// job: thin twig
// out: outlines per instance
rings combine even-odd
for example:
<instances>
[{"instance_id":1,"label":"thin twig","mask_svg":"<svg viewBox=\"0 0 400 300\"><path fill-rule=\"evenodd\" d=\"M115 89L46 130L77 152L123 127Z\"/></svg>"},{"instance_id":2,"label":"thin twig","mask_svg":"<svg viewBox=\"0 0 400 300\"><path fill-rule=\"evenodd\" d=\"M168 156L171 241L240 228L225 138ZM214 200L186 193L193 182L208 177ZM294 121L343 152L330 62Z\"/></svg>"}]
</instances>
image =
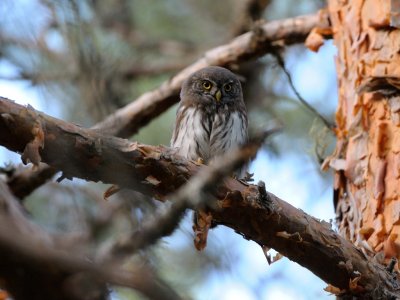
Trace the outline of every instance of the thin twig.
<instances>
[{"instance_id":1,"label":"thin twig","mask_svg":"<svg viewBox=\"0 0 400 300\"><path fill-rule=\"evenodd\" d=\"M288 80L289 85L296 96L301 103L312 113L319 119L323 122L323 123L328 129L332 130L336 127L323 116L312 106L304 99L298 91L294 84L290 73L285 66L285 64L282 56L277 50L273 52L272 53L276 58L278 65L279 65L286 76Z\"/></svg>"}]
</instances>

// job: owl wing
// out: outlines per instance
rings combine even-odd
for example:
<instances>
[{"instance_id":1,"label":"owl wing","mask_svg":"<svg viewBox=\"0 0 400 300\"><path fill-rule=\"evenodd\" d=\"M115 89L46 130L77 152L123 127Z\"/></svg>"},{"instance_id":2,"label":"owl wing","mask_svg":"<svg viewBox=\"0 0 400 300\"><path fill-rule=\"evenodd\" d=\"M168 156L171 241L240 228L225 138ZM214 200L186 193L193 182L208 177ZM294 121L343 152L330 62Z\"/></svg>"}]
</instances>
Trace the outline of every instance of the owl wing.
<instances>
[{"instance_id":1,"label":"owl wing","mask_svg":"<svg viewBox=\"0 0 400 300\"><path fill-rule=\"evenodd\" d=\"M210 141L210 153L212 153L213 158L217 157L242 145L246 143L248 139L247 123L247 119L245 111L243 113L239 111L230 112L217 114L213 123ZM245 176L248 166L246 165L240 169L235 172L235 174L238 178L242 178Z\"/></svg>"}]
</instances>

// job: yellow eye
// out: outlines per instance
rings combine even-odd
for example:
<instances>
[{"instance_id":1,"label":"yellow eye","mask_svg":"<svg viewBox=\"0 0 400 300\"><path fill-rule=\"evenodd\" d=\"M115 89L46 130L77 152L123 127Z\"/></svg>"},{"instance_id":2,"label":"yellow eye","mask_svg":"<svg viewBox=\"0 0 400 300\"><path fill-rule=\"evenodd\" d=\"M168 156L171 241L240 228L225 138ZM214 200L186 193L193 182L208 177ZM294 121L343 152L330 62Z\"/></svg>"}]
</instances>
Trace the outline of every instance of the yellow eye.
<instances>
[{"instance_id":1,"label":"yellow eye","mask_svg":"<svg viewBox=\"0 0 400 300\"><path fill-rule=\"evenodd\" d=\"M226 92L230 92L232 89L232 85L230 84L226 84L225 86L224 84L224 89Z\"/></svg>"},{"instance_id":2,"label":"yellow eye","mask_svg":"<svg viewBox=\"0 0 400 300\"><path fill-rule=\"evenodd\" d=\"M209 81L204 81L202 84L203 88L207 90L210 90L212 85Z\"/></svg>"}]
</instances>

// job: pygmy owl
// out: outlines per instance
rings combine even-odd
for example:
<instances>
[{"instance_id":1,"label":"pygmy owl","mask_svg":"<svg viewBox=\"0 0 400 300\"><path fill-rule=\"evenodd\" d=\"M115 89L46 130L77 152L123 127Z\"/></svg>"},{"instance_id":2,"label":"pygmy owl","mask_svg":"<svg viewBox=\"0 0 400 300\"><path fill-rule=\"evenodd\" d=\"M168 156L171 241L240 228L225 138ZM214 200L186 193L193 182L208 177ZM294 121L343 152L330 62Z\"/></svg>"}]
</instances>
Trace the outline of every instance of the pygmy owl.
<instances>
[{"instance_id":1,"label":"pygmy owl","mask_svg":"<svg viewBox=\"0 0 400 300\"><path fill-rule=\"evenodd\" d=\"M192 74L184 81L181 91L181 100L177 111L176 122L171 142L171 146L181 155L191 160L201 159L206 163L212 164L213 159L247 142L247 113L243 99L241 85L237 77L231 72L225 68L213 66L202 69ZM195 212L193 229L195 233L194 246L200 251L206 247L208 231L212 225L210 215L207 209L201 209ZM236 177L243 177L244 169L236 172Z\"/></svg>"},{"instance_id":2,"label":"pygmy owl","mask_svg":"<svg viewBox=\"0 0 400 300\"><path fill-rule=\"evenodd\" d=\"M248 135L247 130L248 121L246 108L244 103L240 81L232 72L222 67L213 66L204 68L190 75L184 82L182 87L180 96L181 100L177 112L176 121L171 143L171 147L176 148L178 154L190 160L196 160L200 158L206 163L212 163L213 159L247 142ZM238 171L237 176L241 176L242 171Z\"/></svg>"}]
</instances>

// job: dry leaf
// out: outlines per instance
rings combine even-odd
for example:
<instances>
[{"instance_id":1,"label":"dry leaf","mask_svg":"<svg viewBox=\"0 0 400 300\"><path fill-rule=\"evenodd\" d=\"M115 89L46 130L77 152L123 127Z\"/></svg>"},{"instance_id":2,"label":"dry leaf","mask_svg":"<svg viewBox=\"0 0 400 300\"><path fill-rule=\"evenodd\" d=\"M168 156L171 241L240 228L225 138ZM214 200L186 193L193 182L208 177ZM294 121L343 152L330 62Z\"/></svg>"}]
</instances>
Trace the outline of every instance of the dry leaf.
<instances>
[{"instance_id":1,"label":"dry leaf","mask_svg":"<svg viewBox=\"0 0 400 300\"><path fill-rule=\"evenodd\" d=\"M103 194L104 201L105 200L109 200L107 199L121 190L119 186L115 185L113 185L107 189Z\"/></svg>"},{"instance_id":2,"label":"dry leaf","mask_svg":"<svg viewBox=\"0 0 400 300\"><path fill-rule=\"evenodd\" d=\"M33 140L26 145L22 155L21 158L24 164L26 164L30 162L37 166L38 166L41 161L41 157L39 152L39 148L43 148L44 146L44 132L41 124L38 120L32 130L33 138L34 136Z\"/></svg>"},{"instance_id":3,"label":"dry leaf","mask_svg":"<svg viewBox=\"0 0 400 300\"><path fill-rule=\"evenodd\" d=\"M211 212L207 212L203 210L200 210L195 212L195 221L193 225L193 229L195 234L194 242L195 248L199 251L204 250L207 244L207 242L208 232L211 226L212 218Z\"/></svg>"},{"instance_id":4,"label":"dry leaf","mask_svg":"<svg viewBox=\"0 0 400 300\"><path fill-rule=\"evenodd\" d=\"M325 291L334 295L340 295L343 291L341 289L329 284L326 288L324 288Z\"/></svg>"},{"instance_id":5,"label":"dry leaf","mask_svg":"<svg viewBox=\"0 0 400 300\"><path fill-rule=\"evenodd\" d=\"M319 32L318 28L313 28L309 35L307 37L305 42L305 46L312 51L317 52L318 52L319 48L324 44L324 38Z\"/></svg>"}]
</instances>

